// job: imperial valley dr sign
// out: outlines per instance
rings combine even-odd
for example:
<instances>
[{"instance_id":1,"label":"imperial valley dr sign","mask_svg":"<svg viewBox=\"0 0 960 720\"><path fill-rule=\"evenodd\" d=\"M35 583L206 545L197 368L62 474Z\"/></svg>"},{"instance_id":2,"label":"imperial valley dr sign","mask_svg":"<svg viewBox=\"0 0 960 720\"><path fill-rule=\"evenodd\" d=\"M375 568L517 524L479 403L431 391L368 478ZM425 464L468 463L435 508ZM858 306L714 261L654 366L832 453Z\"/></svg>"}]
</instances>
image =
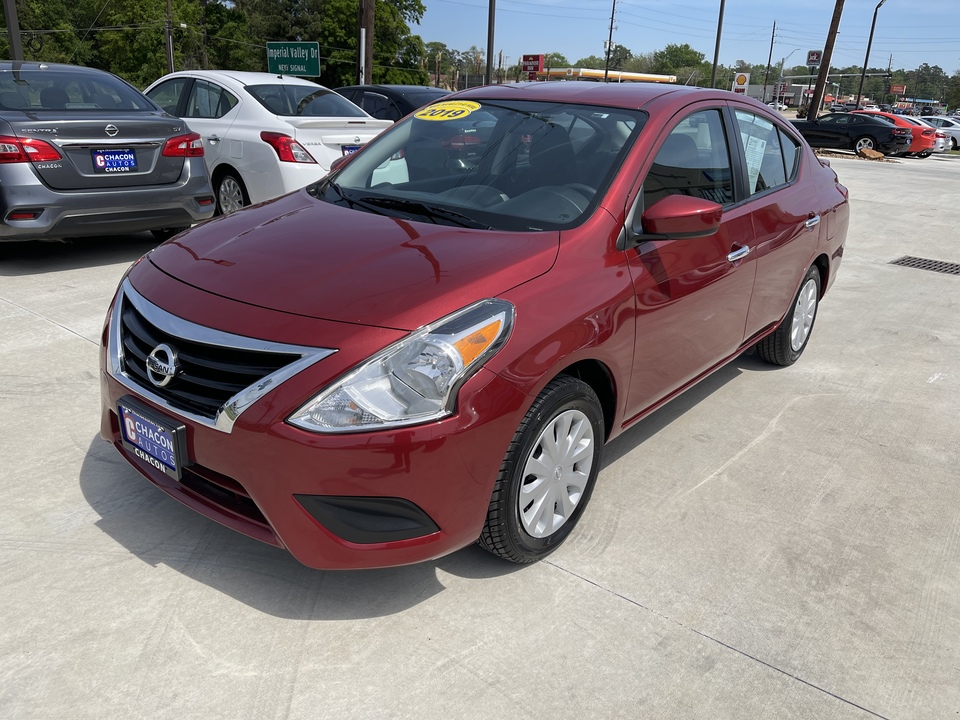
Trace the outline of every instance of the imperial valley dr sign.
<instances>
[{"instance_id":1,"label":"imperial valley dr sign","mask_svg":"<svg viewBox=\"0 0 960 720\"><path fill-rule=\"evenodd\" d=\"M267 50L268 72L277 74L312 77L320 76L319 55L319 42L266 42Z\"/></svg>"}]
</instances>

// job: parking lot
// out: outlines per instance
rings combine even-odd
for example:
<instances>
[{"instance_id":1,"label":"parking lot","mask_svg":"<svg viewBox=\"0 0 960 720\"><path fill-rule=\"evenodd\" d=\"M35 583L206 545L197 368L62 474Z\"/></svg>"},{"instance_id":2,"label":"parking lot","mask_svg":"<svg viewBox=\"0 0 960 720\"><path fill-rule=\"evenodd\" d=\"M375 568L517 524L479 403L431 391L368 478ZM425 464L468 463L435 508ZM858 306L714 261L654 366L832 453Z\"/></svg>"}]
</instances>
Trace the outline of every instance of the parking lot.
<instances>
[{"instance_id":1,"label":"parking lot","mask_svg":"<svg viewBox=\"0 0 960 720\"><path fill-rule=\"evenodd\" d=\"M960 156L872 164L849 156L830 160L851 193L852 219L842 269L820 309L810 345L795 366L775 369L746 354L611 443L587 514L566 544L545 561L525 567L507 564L474 547L423 565L366 572L321 572L304 568L284 552L232 532L180 505L148 484L99 435L98 344L107 305L126 266L156 243L149 234L103 240L0 245L0 582L6 599L0 641L0 718L530 718L948 718L960 712L960 277L889 264L904 255L960 263Z\"/></svg>"}]
</instances>

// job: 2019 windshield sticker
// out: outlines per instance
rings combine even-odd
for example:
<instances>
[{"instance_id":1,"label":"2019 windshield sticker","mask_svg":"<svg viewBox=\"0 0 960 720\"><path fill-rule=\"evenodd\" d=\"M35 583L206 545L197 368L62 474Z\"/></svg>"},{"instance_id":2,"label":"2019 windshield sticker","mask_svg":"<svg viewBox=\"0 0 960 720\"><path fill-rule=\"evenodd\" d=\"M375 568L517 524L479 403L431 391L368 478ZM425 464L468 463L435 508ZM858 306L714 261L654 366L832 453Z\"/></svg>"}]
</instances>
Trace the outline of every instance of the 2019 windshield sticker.
<instances>
[{"instance_id":1,"label":"2019 windshield sticker","mask_svg":"<svg viewBox=\"0 0 960 720\"><path fill-rule=\"evenodd\" d=\"M446 101L427 106L416 113L414 117L421 120L438 121L443 121L463 118L475 111L480 109L481 105L478 103L470 101Z\"/></svg>"}]
</instances>

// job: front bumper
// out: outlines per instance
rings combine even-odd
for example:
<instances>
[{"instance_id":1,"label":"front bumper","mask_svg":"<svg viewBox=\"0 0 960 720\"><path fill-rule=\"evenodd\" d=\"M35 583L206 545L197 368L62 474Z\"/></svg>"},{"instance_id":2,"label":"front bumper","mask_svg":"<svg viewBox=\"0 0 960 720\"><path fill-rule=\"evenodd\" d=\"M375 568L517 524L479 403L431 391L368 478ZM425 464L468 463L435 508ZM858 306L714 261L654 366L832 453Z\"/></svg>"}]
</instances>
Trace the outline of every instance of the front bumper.
<instances>
[{"instance_id":1,"label":"front bumper","mask_svg":"<svg viewBox=\"0 0 960 720\"><path fill-rule=\"evenodd\" d=\"M196 158L185 164L180 180L174 184L142 187L61 191L51 189L39 181L32 168L27 163L4 166L0 192L0 242L50 238L124 234L165 228L186 227L212 217L215 210L212 191L201 158ZM34 219L12 219L11 214L40 211Z\"/></svg>"},{"instance_id":2,"label":"front bumper","mask_svg":"<svg viewBox=\"0 0 960 720\"><path fill-rule=\"evenodd\" d=\"M530 399L509 382L483 368L461 387L456 415L422 426L355 434L315 434L287 424L284 419L341 371L325 368L325 359L283 382L243 412L228 431L186 417L169 406L131 390L129 381L121 383L112 373L107 342L101 350L101 432L136 470L166 493L204 515L246 535L288 550L304 565L322 569L372 568L409 564L438 557L475 542L482 530L496 476ZM155 413L183 425L187 464L179 481L135 456L121 441L117 404L123 397L132 398Z\"/></svg>"}]
</instances>

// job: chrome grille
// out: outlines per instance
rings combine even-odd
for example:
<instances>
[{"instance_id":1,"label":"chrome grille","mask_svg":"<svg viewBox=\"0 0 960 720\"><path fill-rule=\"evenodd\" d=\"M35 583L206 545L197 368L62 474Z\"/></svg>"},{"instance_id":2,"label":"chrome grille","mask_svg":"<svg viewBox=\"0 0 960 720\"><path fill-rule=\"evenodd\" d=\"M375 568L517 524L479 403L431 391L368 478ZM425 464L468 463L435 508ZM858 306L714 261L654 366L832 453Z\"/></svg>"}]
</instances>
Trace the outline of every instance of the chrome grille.
<instances>
[{"instance_id":1,"label":"chrome grille","mask_svg":"<svg viewBox=\"0 0 960 720\"><path fill-rule=\"evenodd\" d=\"M202 415L212 419L228 400L256 382L300 358L297 354L261 352L203 344L171 335L156 328L128 301L122 305L121 332L125 372L140 385L167 400L173 407ZM157 387L148 379L146 365L147 356L162 342L176 348L181 370L167 387Z\"/></svg>"},{"instance_id":2,"label":"chrome grille","mask_svg":"<svg viewBox=\"0 0 960 720\"><path fill-rule=\"evenodd\" d=\"M302 370L336 352L332 349L279 343L224 332L190 322L154 305L135 290L129 280L125 280L114 304L108 341L109 368L112 376L130 390L179 416L229 433L241 413L280 384ZM151 381L147 368L147 358L154 352L154 364L159 346L165 346L175 352L178 367L172 378L160 385ZM152 368L155 381L157 369L155 364Z\"/></svg>"}]
</instances>

